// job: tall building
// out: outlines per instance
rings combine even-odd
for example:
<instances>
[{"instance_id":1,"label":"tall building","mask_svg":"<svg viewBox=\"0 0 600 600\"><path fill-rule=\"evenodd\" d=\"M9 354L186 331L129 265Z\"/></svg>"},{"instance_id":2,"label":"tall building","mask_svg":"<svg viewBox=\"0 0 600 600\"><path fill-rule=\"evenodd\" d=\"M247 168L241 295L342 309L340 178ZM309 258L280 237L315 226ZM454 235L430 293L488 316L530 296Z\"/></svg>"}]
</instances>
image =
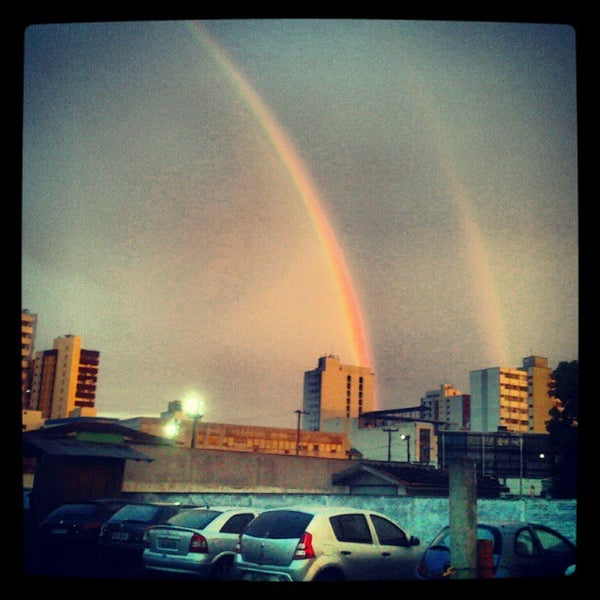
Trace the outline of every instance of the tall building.
<instances>
[{"instance_id":1,"label":"tall building","mask_svg":"<svg viewBox=\"0 0 600 600\"><path fill-rule=\"evenodd\" d=\"M80 336L67 335L55 339L52 350L36 352L34 364L31 399L31 409L40 411L44 419L56 419L77 416L92 417L96 416L95 402L100 354L98 351L82 349Z\"/></svg>"},{"instance_id":2,"label":"tall building","mask_svg":"<svg viewBox=\"0 0 600 600\"><path fill-rule=\"evenodd\" d=\"M446 430L468 430L470 421L470 402L471 398L470 394L463 394L461 391L446 383L441 385L437 390L427 391L421 401L421 418L445 423L438 428Z\"/></svg>"},{"instance_id":3,"label":"tall building","mask_svg":"<svg viewBox=\"0 0 600 600\"><path fill-rule=\"evenodd\" d=\"M476 432L490 432L497 431L547 433L545 423L549 418L549 411L556 401L549 394L549 385L553 372L548 366L547 358L536 356L523 358L523 366L519 368L494 367L470 372L471 408L470 430Z\"/></svg>"},{"instance_id":4,"label":"tall building","mask_svg":"<svg viewBox=\"0 0 600 600\"><path fill-rule=\"evenodd\" d=\"M371 412L374 408L374 375L370 367L352 366L342 364L339 358L330 354L319 358L317 369L304 372L303 401L303 428L307 430L320 431L324 421L337 418L358 418L364 412Z\"/></svg>"},{"instance_id":5,"label":"tall building","mask_svg":"<svg viewBox=\"0 0 600 600\"><path fill-rule=\"evenodd\" d=\"M24 411L30 408L31 390L33 371L33 363L37 315L32 313L27 309L23 309L21 317L21 406Z\"/></svg>"}]
</instances>

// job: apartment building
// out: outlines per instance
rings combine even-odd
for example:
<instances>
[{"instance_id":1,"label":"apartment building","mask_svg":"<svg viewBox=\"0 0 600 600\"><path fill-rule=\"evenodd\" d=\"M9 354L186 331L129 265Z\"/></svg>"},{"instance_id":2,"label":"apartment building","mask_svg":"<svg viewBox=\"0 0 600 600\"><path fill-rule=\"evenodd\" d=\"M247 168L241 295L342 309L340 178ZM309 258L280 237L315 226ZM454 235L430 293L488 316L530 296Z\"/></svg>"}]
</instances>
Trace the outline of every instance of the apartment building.
<instances>
[{"instance_id":1,"label":"apartment building","mask_svg":"<svg viewBox=\"0 0 600 600\"><path fill-rule=\"evenodd\" d=\"M550 396L548 387L552 376L552 369L548 367L548 359L540 356L530 356L523 359L523 365L517 368L497 367L470 371L471 412L470 431L482 432L505 431L521 433L531 432L536 433L547 433L545 423L549 418L548 412L556 401Z\"/></svg>"},{"instance_id":2,"label":"apartment building","mask_svg":"<svg viewBox=\"0 0 600 600\"><path fill-rule=\"evenodd\" d=\"M53 349L36 352L34 362L30 404L30 409L40 411L43 419L56 419L76 416L89 417L96 416L95 403L100 353L94 350L82 349L82 338L71 334L54 339Z\"/></svg>"},{"instance_id":3,"label":"apartment building","mask_svg":"<svg viewBox=\"0 0 600 600\"><path fill-rule=\"evenodd\" d=\"M30 408L31 389L33 373L33 361L37 318L37 314L32 313L27 309L23 309L21 316L21 406L23 410Z\"/></svg>"},{"instance_id":4,"label":"apartment building","mask_svg":"<svg viewBox=\"0 0 600 600\"><path fill-rule=\"evenodd\" d=\"M318 368L304 372L303 399L303 429L317 431L321 430L323 423L328 420L337 418L356 419L364 412L373 411L375 402L374 393L374 380L375 376L370 367L344 365L338 357L330 354L318 358Z\"/></svg>"},{"instance_id":5,"label":"apartment building","mask_svg":"<svg viewBox=\"0 0 600 600\"><path fill-rule=\"evenodd\" d=\"M450 384L444 383L436 390L427 391L421 399L421 418L443 423L438 426L440 429L453 431L468 430L470 421L470 413L471 395L463 393Z\"/></svg>"}]
</instances>

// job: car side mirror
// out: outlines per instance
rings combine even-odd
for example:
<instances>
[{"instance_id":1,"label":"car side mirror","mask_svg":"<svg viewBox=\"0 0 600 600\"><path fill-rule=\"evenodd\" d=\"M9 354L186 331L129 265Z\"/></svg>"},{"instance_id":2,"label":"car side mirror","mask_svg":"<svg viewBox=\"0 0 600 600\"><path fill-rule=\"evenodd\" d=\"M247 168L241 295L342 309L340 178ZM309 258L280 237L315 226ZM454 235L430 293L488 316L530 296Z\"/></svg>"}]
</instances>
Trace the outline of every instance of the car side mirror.
<instances>
[{"instance_id":1,"label":"car side mirror","mask_svg":"<svg viewBox=\"0 0 600 600\"><path fill-rule=\"evenodd\" d=\"M420 545L420 539L417 537L411 535L409 539L409 546L415 546Z\"/></svg>"}]
</instances>

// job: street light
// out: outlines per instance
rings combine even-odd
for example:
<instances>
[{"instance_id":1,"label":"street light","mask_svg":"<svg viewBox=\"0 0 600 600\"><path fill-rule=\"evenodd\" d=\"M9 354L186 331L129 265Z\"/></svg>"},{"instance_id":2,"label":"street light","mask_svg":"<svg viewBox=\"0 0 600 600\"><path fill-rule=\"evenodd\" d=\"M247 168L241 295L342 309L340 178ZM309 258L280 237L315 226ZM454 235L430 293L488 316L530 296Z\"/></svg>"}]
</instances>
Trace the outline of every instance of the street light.
<instances>
[{"instance_id":1,"label":"street light","mask_svg":"<svg viewBox=\"0 0 600 600\"><path fill-rule=\"evenodd\" d=\"M399 428L385 428L384 426L383 431L388 433L388 456L387 461L390 462L391 460L391 433L393 432L397 432Z\"/></svg>"},{"instance_id":2,"label":"street light","mask_svg":"<svg viewBox=\"0 0 600 600\"><path fill-rule=\"evenodd\" d=\"M177 419L172 419L166 423L163 430L165 435L170 439L174 439L174 438L178 437L180 429L180 421Z\"/></svg>"},{"instance_id":3,"label":"street light","mask_svg":"<svg viewBox=\"0 0 600 600\"><path fill-rule=\"evenodd\" d=\"M300 455L299 454L299 450L300 430L300 419L301 415L307 415L311 413L300 410L296 410L294 411L297 415L297 419L296 438L296 456Z\"/></svg>"},{"instance_id":4,"label":"street light","mask_svg":"<svg viewBox=\"0 0 600 600\"><path fill-rule=\"evenodd\" d=\"M406 440L407 444L407 462L409 463L411 462L410 453L410 437L412 437L408 434L401 434L401 439Z\"/></svg>"},{"instance_id":5,"label":"street light","mask_svg":"<svg viewBox=\"0 0 600 600\"><path fill-rule=\"evenodd\" d=\"M195 397L189 397L183 400L182 406L184 413L193 419L192 436L190 447L192 448L196 448L197 427L197 423L202 417L203 402Z\"/></svg>"}]
</instances>

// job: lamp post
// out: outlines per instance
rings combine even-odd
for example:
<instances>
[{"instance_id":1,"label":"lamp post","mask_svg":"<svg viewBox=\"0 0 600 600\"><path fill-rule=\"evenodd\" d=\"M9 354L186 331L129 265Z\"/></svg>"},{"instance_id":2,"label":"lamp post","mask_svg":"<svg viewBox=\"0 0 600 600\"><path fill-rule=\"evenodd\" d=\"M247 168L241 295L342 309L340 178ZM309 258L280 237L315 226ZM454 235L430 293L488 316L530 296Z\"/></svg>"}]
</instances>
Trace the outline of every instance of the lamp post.
<instances>
[{"instance_id":1,"label":"lamp post","mask_svg":"<svg viewBox=\"0 0 600 600\"><path fill-rule=\"evenodd\" d=\"M409 463L411 462L410 453L410 437L412 437L408 434L401 434L401 439L406 440L407 444L407 462Z\"/></svg>"},{"instance_id":2,"label":"lamp post","mask_svg":"<svg viewBox=\"0 0 600 600\"><path fill-rule=\"evenodd\" d=\"M197 423L203 416L202 412L203 402L195 398L191 397L183 400L183 410L187 415L193 419L192 436L190 445L191 449L196 447L197 428Z\"/></svg>"},{"instance_id":3,"label":"lamp post","mask_svg":"<svg viewBox=\"0 0 600 600\"><path fill-rule=\"evenodd\" d=\"M307 415L311 413L300 410L296 410L294 411L297 415L296 440L296 456L300 455L299 454L300 429L300 418L302 414Z\"/></svg>"},{"instance_id":4,"label":"lamp post","mask_svg":"<svg viewBox=\"0 0 600 600\"><path fill-rule=\"evenodd\" d=\"M388 446L387 461L390 462L391 460L391 435L393 432L397 432L399 430L396 428L385 428L385 427L381 430L388 433Z\"/></svg>"},{"instance_id":5,"label":"lamp post","mask_svg":"<svg viewBox=\"0 0 600 600\"><path fill-rule=\"evenodd\" d=\"M522 432L519 436L519 496L521 500L523 496L523 435Z\"/></svg>"}]
</instances>

